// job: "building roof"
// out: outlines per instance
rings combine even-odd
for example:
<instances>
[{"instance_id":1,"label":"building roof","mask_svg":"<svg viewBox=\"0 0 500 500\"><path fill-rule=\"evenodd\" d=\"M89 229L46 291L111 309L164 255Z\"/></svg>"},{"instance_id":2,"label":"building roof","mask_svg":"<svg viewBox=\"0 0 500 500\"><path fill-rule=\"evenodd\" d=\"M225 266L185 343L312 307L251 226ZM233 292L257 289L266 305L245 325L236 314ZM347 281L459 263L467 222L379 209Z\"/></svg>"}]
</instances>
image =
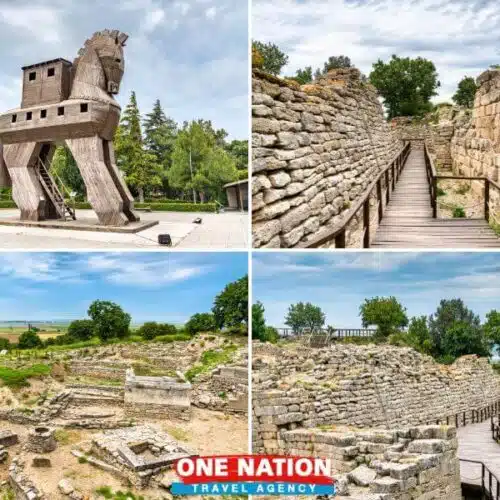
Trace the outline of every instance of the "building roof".
<instances>
[{"instance_id":1,"label":"building roof","mask_svg":"<svg viewBox=\"0 0 500 500\"><path fill-rule=\"evenodd\" d=\"M230 183L226 184L222 187L226 188L238 185L240 185L248 183L248 179L245 179L237 181Z\"/></svg>"},{"instance_id":2,"label":"building roof","mask_svg":"<svg viewBox=\"0 0 500 500\"><path fill-rule=\"evenodd\" d=\"M20 69L24 70L31 69L37 67L53 64L60 62L62 62L66 64L72 65L72 62L69 61L63 58L59 58L51 60L50 60L38 63L31 65L25 66Z\"/></svg>"}]
</instances>

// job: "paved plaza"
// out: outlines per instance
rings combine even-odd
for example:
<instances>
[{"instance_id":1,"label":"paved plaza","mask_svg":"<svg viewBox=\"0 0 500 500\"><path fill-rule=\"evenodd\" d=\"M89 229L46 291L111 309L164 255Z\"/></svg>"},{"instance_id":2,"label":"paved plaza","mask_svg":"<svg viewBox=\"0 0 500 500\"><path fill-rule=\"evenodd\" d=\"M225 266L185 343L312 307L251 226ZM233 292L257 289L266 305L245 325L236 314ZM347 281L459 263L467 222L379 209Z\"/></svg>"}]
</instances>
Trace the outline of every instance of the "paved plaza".
<instances>
[{"instance_id":1,"label":"paved plaza","mask_svg":"<svg viewBox=\"0 0 500 500\"><path fill-rule=\"evenodd\" d=\"M157 212L148 213L140 212L141 220L158 220L159 224L135 234L130 234L43 228L38 227L6 226L0 225L0 249L91 249L114 248L145 248L168 249L158 244L158 235L166 233L171 235L174 247L186 249L218 249L222 248L241 249L248 249L248 214L240 212L211 213ZM19 220L19 211L15 209L2 209L0 213L0 219ZM76 217L82 219L98 219L92 210L77 210ZM202 224L192 223L198 217L202 218Z\"/></svg>"}]
</instances>

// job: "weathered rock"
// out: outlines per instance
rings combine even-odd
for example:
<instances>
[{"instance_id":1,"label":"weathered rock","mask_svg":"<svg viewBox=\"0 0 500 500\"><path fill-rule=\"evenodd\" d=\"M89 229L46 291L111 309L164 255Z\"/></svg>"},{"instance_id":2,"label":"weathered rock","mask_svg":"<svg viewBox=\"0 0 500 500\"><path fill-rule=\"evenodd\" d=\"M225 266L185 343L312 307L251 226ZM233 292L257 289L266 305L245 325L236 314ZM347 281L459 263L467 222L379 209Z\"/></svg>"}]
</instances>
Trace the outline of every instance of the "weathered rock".
<instances>
[{"instance_id":1,"label":"weathered rock","mask_svg":"<svg viewBox=\"0 0 500 500\"><path fill-rule=\"evenodd\" d=\"M365 487L370 485L376 478L377 474L373 469L371 469L365 465L361 465L349 473L348 476L349 480L355 483L356 485Z\"/></svg>"}]
</instances>

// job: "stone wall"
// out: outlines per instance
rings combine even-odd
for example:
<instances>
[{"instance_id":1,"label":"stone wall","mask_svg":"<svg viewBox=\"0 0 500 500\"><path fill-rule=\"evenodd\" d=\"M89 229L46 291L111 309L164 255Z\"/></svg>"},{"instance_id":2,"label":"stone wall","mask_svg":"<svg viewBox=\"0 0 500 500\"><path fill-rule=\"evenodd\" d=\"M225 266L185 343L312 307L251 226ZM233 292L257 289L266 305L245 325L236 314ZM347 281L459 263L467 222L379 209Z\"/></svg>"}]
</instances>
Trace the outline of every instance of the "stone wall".
<instances>
[{"instance_id":1,"label":"stone wall","mask_svg":"<svg viewBox=\"0 0 500 500\"><path fill-rule=\"evenodd\" d=\"M448 426L427 426L425 427L403 428L390 430L378 429L363 430L341 429L300 429L283 432L279 439L278 454L299 456L319 456L332 459L332 475L337 481L338 498L355 498L359 500L381 498L395 500L412 499L461 499L460 468L457 453L456 429Z\"/></svg>"},{"instance_id":2,"label":"stone wall","mask_svg":"<svg viewBox=\"0 0 500 500\"><path fill-rule=\"evenodd\" d=\"M252 205L253 213L253 247L294 247L317 236L340 221L355 202L360 198L377 175L396 155L403 145L387 124L375 88L361 80L358 69L334 70L314 84L300 86L294 82L273 77L255 69L253 76L253 163ZM360 220L356 218L348 235L350 246L358 245Z\"/></svg>"},{"instance_id":3,"label":"stone wall","mask_svg":"<svg viewBox=\"0 0 500 500\"><path fill-rule=\"evenodd\" d=\"M124 399L124 405L125 411L128 416L146 416L154 418L177 418L189 421L191 413L191 383L179 381L168 377L158 377L136 376L132 370L128 370L126 376Z\"/></svg>"},{"instance_id":4,"label":"stone wall","mask_svg":"<svg viewBox=\"0 0 500 500\"><path fill-rule=\"evenodd\" d=\"M425 424L450 417L452 423L455 414L465 411L467 421L472 419L471 410L485 407L500 399L500 378L488 364L487 359L468 356L459 359L451 366L440 365L431 358L411 349L388 346L374 346L335 345L327 348L311 349L301 346L283 348L279 354L260 356L254 353L253 374L254 450L270 452L276 445L280 432L298 427L312 428L324 425L353 425L359 427L387 427Z\"/></svg>"}]
</instances>

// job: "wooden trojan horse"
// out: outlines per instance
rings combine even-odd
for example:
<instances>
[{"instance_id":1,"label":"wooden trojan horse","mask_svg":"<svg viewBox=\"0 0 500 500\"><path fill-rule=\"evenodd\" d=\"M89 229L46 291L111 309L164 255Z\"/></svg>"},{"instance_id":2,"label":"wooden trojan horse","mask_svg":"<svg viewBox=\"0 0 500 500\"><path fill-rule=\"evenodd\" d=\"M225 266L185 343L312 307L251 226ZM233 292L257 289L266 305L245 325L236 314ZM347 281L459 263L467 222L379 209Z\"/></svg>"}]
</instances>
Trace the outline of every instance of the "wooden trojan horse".
<instances>
[{"instance_id":1,"label":"wooden trojan horse","mask_svg":"<svg viewBox=\"0 0 500 500\"><path fill-rule=\"evenodd\" d=\"M128 36L118 31L105 30L95 33L86 43L72 64L62 58L24 67L22 104L20 108L0 115L0 186L12 184L12 197L21 212L21 220L75 219L74 211L68 206L51 173L49 167L57 144L66 144L74 157L86 186L87 197L101 224L120 226L140 219L133 211L133 199L116 165L112 140L119 122L121 108L112 95L118 93L124 70L123 48Z\"/></svg>"}]
</instances>

